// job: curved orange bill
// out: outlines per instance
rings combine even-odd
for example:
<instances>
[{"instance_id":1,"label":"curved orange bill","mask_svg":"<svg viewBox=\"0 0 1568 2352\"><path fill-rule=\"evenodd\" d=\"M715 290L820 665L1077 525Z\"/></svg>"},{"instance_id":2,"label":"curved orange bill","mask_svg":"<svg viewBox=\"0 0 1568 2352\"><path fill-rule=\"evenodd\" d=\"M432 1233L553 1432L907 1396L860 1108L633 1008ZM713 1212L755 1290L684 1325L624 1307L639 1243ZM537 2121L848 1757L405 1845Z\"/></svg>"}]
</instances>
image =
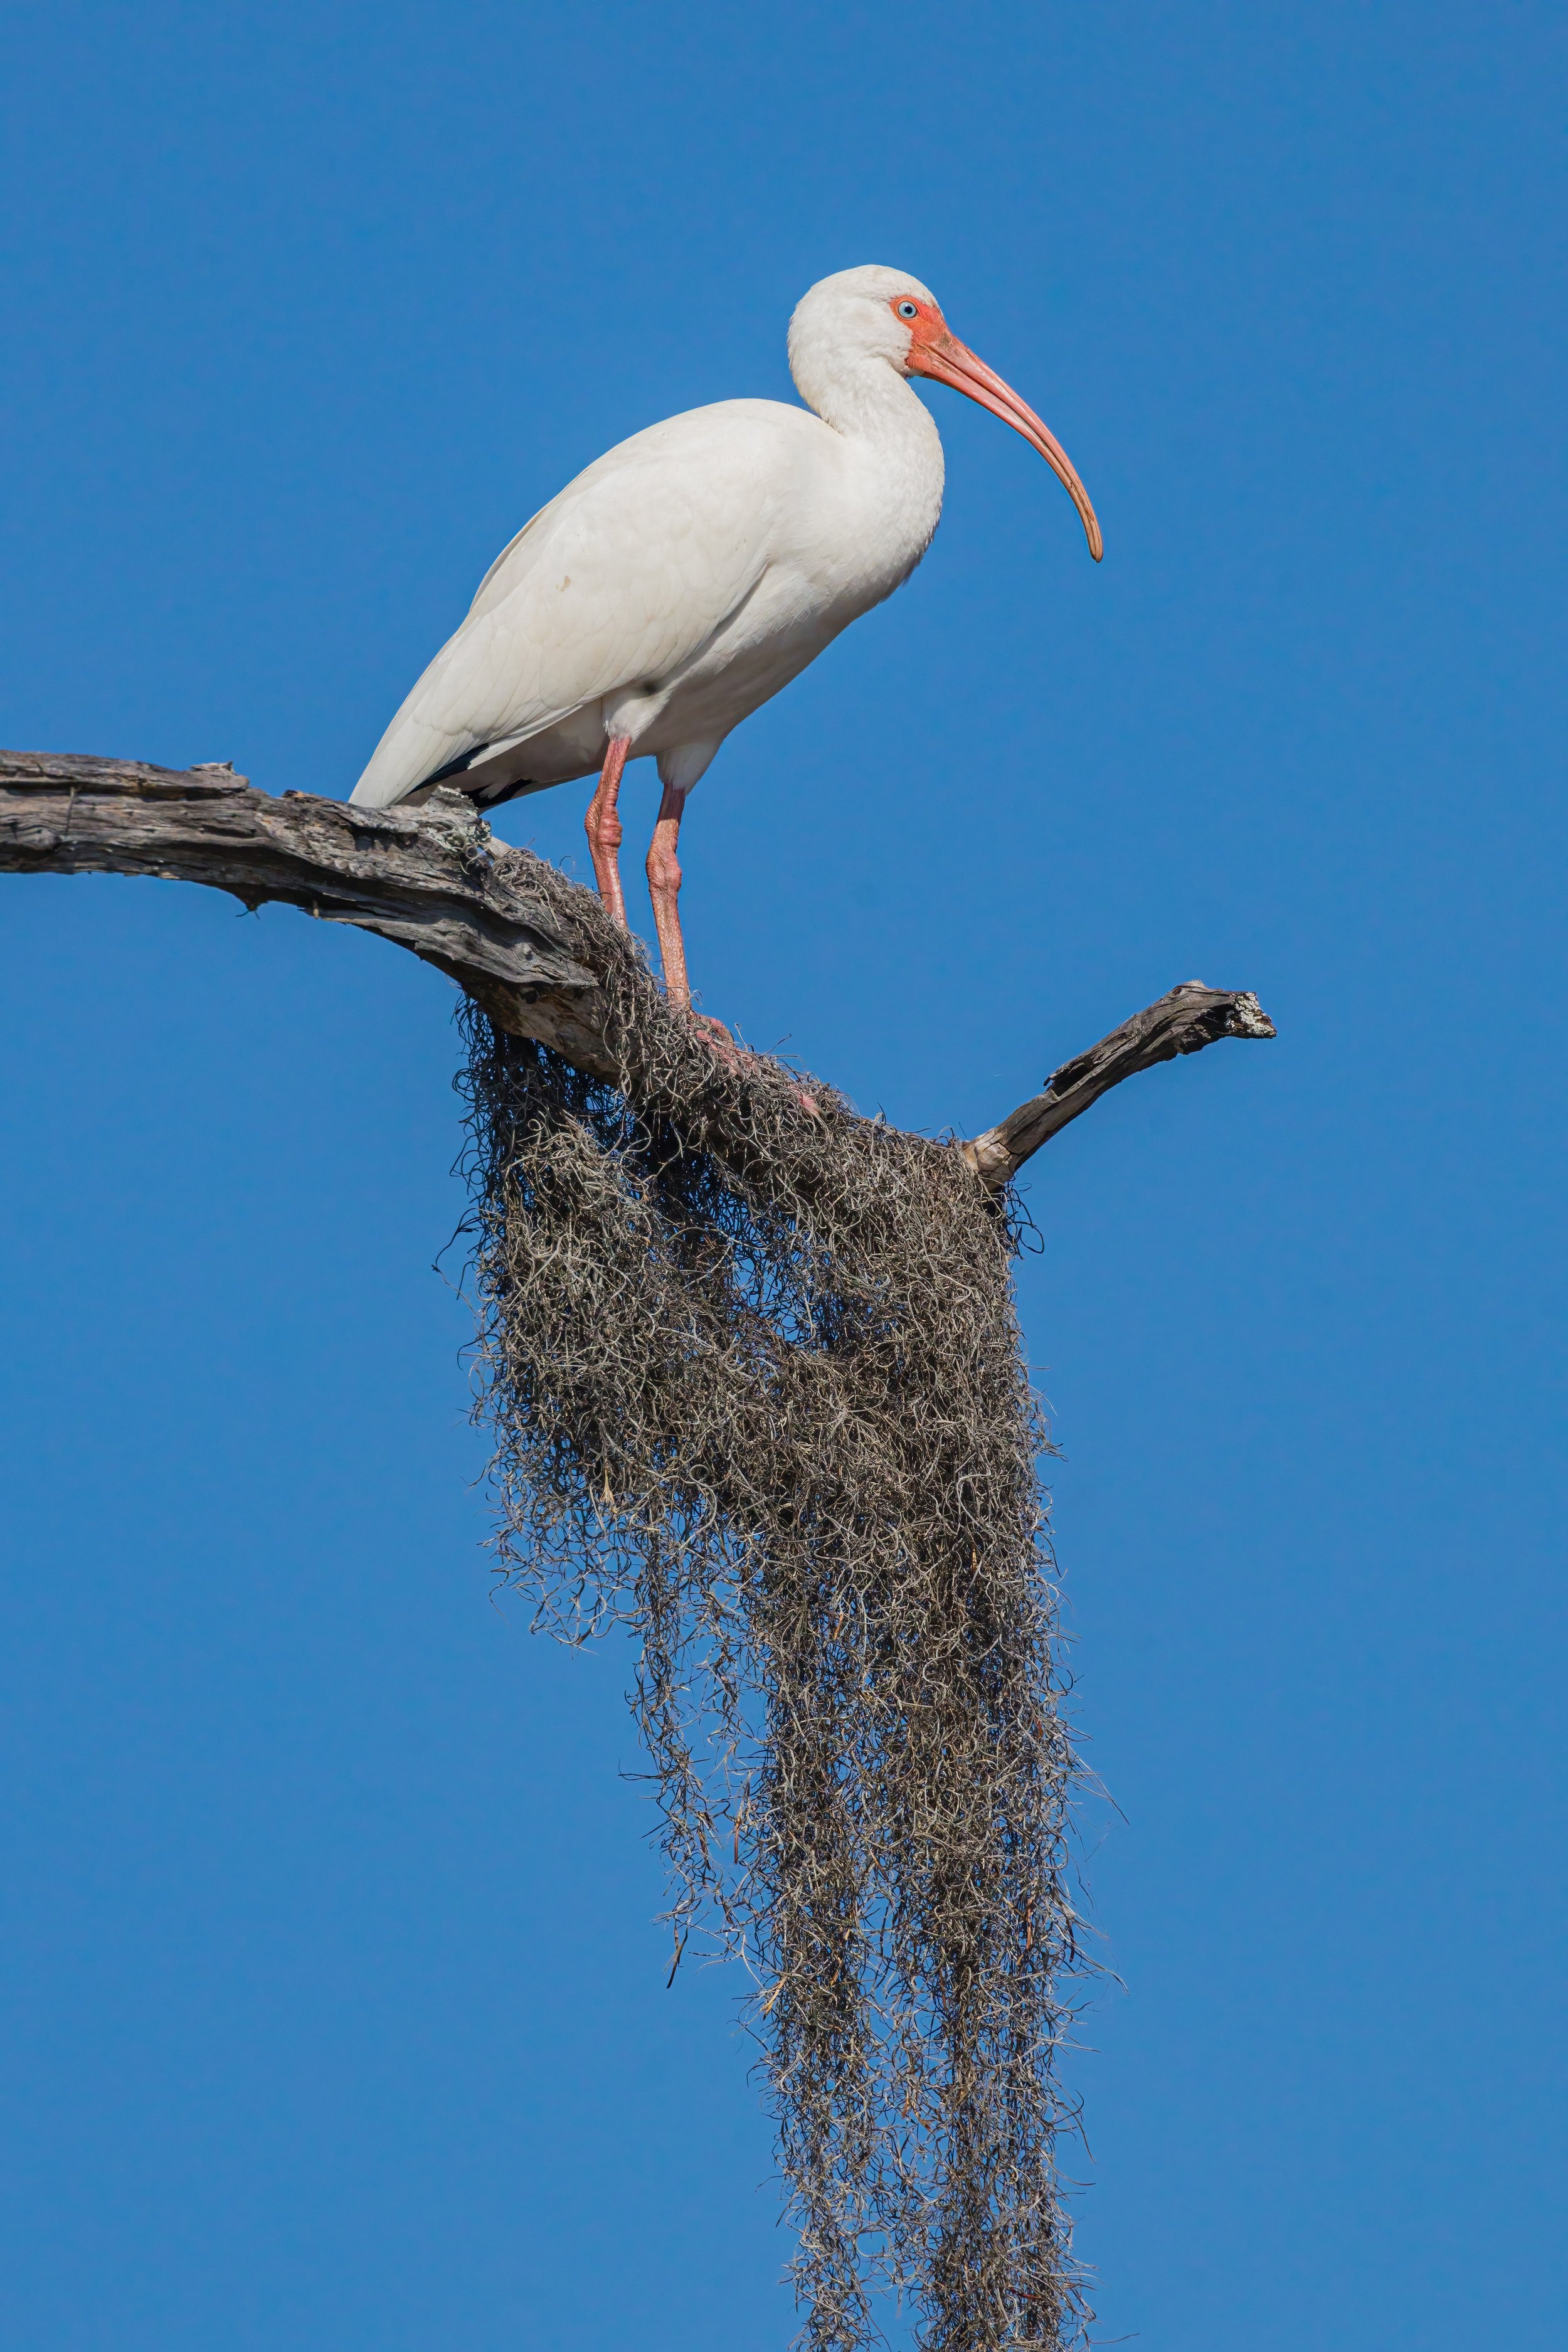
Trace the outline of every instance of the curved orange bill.
<instances>
[{"instance_id":1,"label":"curved orange bill","mask_svg":"<svg viewBox=\"0 0 1568 2352\"><path fill-rule=\"evenodd\" d=\"M1079 478L1064 449L1044 423L995 373L948 331L941 339L912 343L906 363L910 373L923 375L959 390L1018 431L1038 451L1067 488L1083 523L1091 556L1099 562L1103 553L1102 535L1094 510Z\"/></svg>"}]
</instances>

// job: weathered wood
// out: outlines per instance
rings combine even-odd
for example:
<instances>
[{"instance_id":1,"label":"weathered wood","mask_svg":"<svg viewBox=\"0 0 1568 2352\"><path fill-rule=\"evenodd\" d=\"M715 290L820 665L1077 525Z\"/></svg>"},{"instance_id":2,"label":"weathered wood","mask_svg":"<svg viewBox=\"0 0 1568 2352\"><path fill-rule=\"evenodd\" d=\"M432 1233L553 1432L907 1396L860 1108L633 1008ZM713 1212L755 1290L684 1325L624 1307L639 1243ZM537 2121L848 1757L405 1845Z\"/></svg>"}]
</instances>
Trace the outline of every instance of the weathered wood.
<instances>
[{"instance_id":1,"label":"weathered wood","mask_svg":"<svg viewBox=\"0 0 1568 2352\"><path fill-rule=\"evenodd\" d=\"M96 757L0 751L0 872L127 873L216 886L252 908L271 900L292 905L317 918L373 931L417 955L465 988L500 1029L541 1041L594 1076L614 1077L615 1065L604 1040L599 977L592 967L592 923L572 942L542 884L542 862L496 840L463 794L438 790L422 807L376 810L292 792L274 798L221 763L178 771ZM1158 1063L1226 1037L1268 1038L1276 1031L1252 994L1181 985L1052 1075L1044 1092L986 1133L958 1147L986 1187L1000 1191L1033 1152L1111 1087Z\"/></svg>"},{"instance_id":2,"label":"weathered wood","mask_svg":"<svg viewBox=\"0 0 1568 2352\"><path fill-rule=\"evenodd\" d=\"M140 874L205 884L230 892L248 907L280 900L320 919L371 930L412 951L458 982L503 1030L537 1038L597 1076L612 1074L599 1032L596 979L568 947L556 916L531 882L541 861L496 841L464 795L439 791L420 809L374 810L301 793L269 796L223 763L175 771L100 758L0 751L0 871Z\"/></svg>"},{"instance_id":3,"label":"weathered wood","mask_svg":"<svg viewBox=\"0 0 1568 2352\"><path fill-rule=\"evenodd\" d=\"M1182 984L1052 1073L1043 1092L1019 1108L1003 1123L959 1147L978 1175L993 1190L1006 1184L1030 1156L1112 1087L1163 1061L1197 1051L1223 1038L1270 1039L1278 1033L1253 993L1215 990L1196 980Z\"/></svg>"}]
</instances>

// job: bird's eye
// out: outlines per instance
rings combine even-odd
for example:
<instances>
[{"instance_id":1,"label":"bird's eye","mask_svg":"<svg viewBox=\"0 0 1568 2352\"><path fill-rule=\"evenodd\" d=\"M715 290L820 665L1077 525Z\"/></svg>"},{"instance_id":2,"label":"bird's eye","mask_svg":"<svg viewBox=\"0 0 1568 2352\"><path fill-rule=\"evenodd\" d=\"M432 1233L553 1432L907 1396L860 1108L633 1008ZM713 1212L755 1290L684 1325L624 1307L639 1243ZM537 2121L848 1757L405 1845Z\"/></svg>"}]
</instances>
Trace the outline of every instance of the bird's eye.
<instances>
[{"instance_id":1,"label":"bird's eye","mask_svg":"<svg viewBox=\"0 0 1568 2352\"><path fill-rule=\"evenodd\" d=\"M918 306L913 300L906 299L896 304L897 315L905 320L914 320L918 314Z\"/></svg>"}]
</instances>

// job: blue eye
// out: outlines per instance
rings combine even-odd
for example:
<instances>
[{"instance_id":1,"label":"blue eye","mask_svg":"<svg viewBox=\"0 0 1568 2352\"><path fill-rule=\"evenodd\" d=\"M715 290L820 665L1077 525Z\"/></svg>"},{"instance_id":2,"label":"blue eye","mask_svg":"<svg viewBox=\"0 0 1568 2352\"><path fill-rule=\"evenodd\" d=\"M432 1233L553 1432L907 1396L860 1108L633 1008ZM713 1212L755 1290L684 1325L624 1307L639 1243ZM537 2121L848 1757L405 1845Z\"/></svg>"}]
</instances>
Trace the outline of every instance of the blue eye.
<instances>
[{"instance_id":1,"label":"blue eye","mask_svg":"<svg viewBox=\"0 0 1568 2352\"><path fill-rule=\"evenodd\" d=\"M913 301L905 299L897 305L897 312L900 317L908 320L913 320L918 314L918 307Z\"/></svg>"}]
</instances>

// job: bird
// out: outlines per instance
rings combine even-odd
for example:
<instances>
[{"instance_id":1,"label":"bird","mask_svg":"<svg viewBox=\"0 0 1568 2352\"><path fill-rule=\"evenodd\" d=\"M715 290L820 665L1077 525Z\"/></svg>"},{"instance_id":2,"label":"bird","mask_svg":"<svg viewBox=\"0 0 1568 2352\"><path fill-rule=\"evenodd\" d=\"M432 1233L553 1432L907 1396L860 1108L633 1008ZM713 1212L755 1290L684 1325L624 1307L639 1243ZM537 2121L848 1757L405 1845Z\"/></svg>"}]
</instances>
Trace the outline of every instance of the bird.
<instances>
[{"instance_id":1,"label":"bird","mask_svg":"<svg viewBox=\"0 0 1568 2352\"><path fill-rule=\"evenodd\" d=\"M824 277L798 302L787 333L790 373L805 406L743 397L698 408L645 428L594 461L519 530L485 573L464 621L426 667L392 719L350 798L378 809L420 801L437 787L457 788L481 807L596 775L584 823L599 895L615 922L628 928L619 869L621 781L628 760L653 756L663 792L646 865L668 1003L691 1016L692 1000L679 913L679 836L686 800L734 727L786 686L854 620L888 598L921 562L938 526L945 478L938 426L909 380L920 376L963 394L1020 433L1066 486L1097 563L1103 554L1100 529L1079 477L1056 436L1007 383L953 335L931 290L905 270L868 264Z\"/></svg>"}]
</instances>

